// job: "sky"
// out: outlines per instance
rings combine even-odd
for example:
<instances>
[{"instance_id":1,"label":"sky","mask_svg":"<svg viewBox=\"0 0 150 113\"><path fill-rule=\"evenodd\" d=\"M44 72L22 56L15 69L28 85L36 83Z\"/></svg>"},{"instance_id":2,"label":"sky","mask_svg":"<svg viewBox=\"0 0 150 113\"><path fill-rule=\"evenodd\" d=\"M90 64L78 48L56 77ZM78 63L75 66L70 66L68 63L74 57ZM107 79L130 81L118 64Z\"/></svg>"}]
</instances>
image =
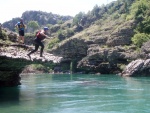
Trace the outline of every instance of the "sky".
<instances>
[{"instance_id":1,"label":"sky","mask_svg":"<svg viewBox=\"0 0 150 113\"><path fill-rule=\"evenodd\" d=\"M3 23L12 19L12 18L21 17L23 12L33 10L38 11L42 11L50 13L51 11L54 14L64 15L65 16L67 15L74 16L80 12L82 12L86 13L91 10L92 10L95 5L101 6L101 5L105 4L105 5L113 1L117 1L115 0L0 0L0 23Z\"/></svg>"}]
</instances>

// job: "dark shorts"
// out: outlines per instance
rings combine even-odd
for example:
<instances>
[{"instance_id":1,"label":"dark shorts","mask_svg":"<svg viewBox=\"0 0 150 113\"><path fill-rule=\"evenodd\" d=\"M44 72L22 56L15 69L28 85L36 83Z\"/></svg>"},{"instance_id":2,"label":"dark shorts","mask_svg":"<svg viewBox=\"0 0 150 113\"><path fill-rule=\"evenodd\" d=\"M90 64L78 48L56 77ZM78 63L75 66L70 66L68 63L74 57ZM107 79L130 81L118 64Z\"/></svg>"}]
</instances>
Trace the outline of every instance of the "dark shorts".
<instances>
[{"instance_id":1,"label":"dark shorts","mask_svg":"<svg viewBox=\"0 0 150 113\"><path fill-rule=\"evenodd\" d=\"M44 45L41 41L41 39L40 41L37 37L34 41L34 44L39 46L44 47Z\"/></svg>"},{"instance_id":2,"label":"dark shorts","mask_svg":"<svg viewBox=\"0 0 150 113\"><path fill-rule=\"evenodd\" d=\"M24 30L20 30L19 32L19 36L24 36Z\"/></svg>"}]
</instances>

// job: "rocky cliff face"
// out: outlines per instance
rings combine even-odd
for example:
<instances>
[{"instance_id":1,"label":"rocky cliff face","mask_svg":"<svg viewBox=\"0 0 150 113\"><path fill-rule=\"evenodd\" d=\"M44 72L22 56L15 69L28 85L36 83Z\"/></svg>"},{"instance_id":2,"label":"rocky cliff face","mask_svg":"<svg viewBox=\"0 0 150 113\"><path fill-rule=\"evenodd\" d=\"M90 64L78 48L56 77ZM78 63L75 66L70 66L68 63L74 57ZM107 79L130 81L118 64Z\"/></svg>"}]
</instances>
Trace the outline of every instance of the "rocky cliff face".
<instances>
[{"instance_id":1,"label":"rocky cliff face","mask_svg":"<svg viewBox=\"0 0 150 113\"><path fill-rule=\"evenodd\" d=\"M110 36L107 41L106 44L109 46L113 46L111 47L117 46L130 45L131 43L131 38L134 34L133 28L135 24L135 22L133 21L128 21L120 25L117 29L118 30L113 31L110 35Z\"/></svg>"},{"instance_id":2,"label":"rocky cliff face","mask_svg":"<svg viewBox=\"0 0 150 113\"><path fill-rule=\"evenodd\" d=\"M138 53L135 46L131 45L131 38L134 34L133 29L135 22L133 21L128 21L123 23L125 24L120 24L122 23L115 21L117 22L112 22L106 23L110 26L103 25L100 30L96 30L91 33L91 30L96 29L100 29L98 28L100 27L95 25L92 29L88 28L88 29L82 32L80 32L80 35L78 34L67 40L62 42L59 46L54 49L53 48L50 52L57 55L62 56L66 61L70 61L73 59L77 59L77 68L87 73L103 73L101 74L117 73L122 71L123 67L131 61L141 57L145 54ZM114 26L118 26L117 29L114 29ZM86 38L84 37L88 37L88 39Z\"/></svg>"},{"instance_id":3,"label":"rocky cliff face","mask_svg":"<svg viewBox=\"0 0 150 113\"><path fill-rule=\"evenodd\" d=\"M55 67L54 63L58 63L61 61L62 57L55 56L49 53L44 52L44 57L39 57L39 51L36 53L30 56L32 57L31 61L27 55L27 53L33 49L33 46L21 45L17 43L16 44L17 38L17 34L6 29L1 28L0 31L0 87L3 86L15 86L20 85L20 79L21 81L20 75L22 72L23 71L27 73L33 72L33 73L37 71L38 72L49 72L51 68ZM33 69L32 71L33 67L30 67L30 69L24 69L26 66L27 68L32 64L36 64L41 67L37 67L34 71Z\"/></svg>"},{"instance_id":4,"label":"rocky cliff face","mask_svg":"<svg viewBox=\"0 0 150 113\"><path fill-rule=\"evenodd\" d=\"M18 59L14 60L10 58L8 58L4 56L0 56L0 87L3 86L15 86L20 85L20 79L21 81L20 77L21 69L22 67L17 68L15 65L19 64ZM21 61L20 62L21 64Z\"/></svg>"},{"instance_id":5,"label":"rocky cliff face","mask_svg":"<svg viewBox=\"0 0 150 113\"><path fill-rule=\"evenodd\" d=\"M120 75L126 77L142 76L150 76L150 53L149 55L150 51L149 49L150 47L150 41L149 41L145 43L144 43L142 47L141 48L141 53L140 55L142 59L136 59L129 63L123 71L123 72L118 75Z\"/></svg>"},{"instance_id":6,"label":"rocky cliff face","mask_svg":"<svg viewBox=\"0 0 150 113\"><path fill-rule=\"evenodd\" d=\"M150 76L150 59L142 60L143 59L138 59L134 61L133 61L127 65L125 69L120 75L126 77L142 76Z\"/></svg>"},{"instance_id":7,"label":"rocky cliff face","mask_svg":"<svg viewBox=\"0 0 150 113\"><path fill-rule=\"evenodd\" d=\"M88 46L87 48L88 45L86 44L84 39L73 38L71 39L65 40L65 41L60 44L59 44L57 48L52 48L54 49L50 50L50 53L52 53L56 55L61 56L65 59L67 60L70 59L80 58L80 59L86 56L87 54L87 50Z\"/></svg>"}]
</instances>

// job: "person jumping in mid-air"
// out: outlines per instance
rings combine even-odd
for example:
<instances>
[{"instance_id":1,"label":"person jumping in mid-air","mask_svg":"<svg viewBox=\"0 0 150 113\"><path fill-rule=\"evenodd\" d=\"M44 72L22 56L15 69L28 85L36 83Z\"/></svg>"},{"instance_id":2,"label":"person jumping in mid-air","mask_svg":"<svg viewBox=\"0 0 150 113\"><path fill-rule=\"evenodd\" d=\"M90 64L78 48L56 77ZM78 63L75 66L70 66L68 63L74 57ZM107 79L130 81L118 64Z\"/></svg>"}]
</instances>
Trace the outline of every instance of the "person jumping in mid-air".
<instances>
[{"instance_id":1,"label":"person jumping in mid-air","mask_svg":"<svg viewBox=\"0 0 150 113\"><path fill-rule=\"evenodd\" d=\"M46 39L44 38L50 38L46 35L49 29L47 28L49 27L44 27L44 29L43 30L39 30L36 35L36 39L34 40L35 42L35 49L31 51L31 52L27 54L29 57L31 61L31 56L30 55L38 50L39 46L41 46L40 55L40 57L43 57L44 43L43 45L42 40Z\"/></svg>"},{"instance_id":2,"label":"person jumping in mid-air","mask_svg":"<svg viewBox=\"0 0 150 113\"><path fill-rule=\"evenodd\" d=\"M23 22L23 20L24 19L20 18L20 22L19 22L14 26L18 28L19 33L19 37L18 41L20 44L20 40L22 40L23 45L24 43L24 32L25 26Z\"/></svg>"}]
</instances>

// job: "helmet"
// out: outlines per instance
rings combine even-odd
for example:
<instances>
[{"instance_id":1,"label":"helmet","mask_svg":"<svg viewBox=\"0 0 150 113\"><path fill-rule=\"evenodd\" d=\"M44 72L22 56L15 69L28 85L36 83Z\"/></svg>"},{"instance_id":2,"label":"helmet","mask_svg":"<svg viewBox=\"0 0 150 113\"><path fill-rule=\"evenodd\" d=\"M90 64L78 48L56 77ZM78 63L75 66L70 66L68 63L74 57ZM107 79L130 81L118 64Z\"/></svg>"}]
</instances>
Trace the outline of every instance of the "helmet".
<instances>
[{"instance_id":1,"label":"helmet","mask_svg":"<svg viewBox=\"0 0 150 113\"><path fill-rule=\"evenodd\" d=\"M50 30L49 29L48 27L44 27L44 31L46 30Z\"/></svg>"}]
</instances>

